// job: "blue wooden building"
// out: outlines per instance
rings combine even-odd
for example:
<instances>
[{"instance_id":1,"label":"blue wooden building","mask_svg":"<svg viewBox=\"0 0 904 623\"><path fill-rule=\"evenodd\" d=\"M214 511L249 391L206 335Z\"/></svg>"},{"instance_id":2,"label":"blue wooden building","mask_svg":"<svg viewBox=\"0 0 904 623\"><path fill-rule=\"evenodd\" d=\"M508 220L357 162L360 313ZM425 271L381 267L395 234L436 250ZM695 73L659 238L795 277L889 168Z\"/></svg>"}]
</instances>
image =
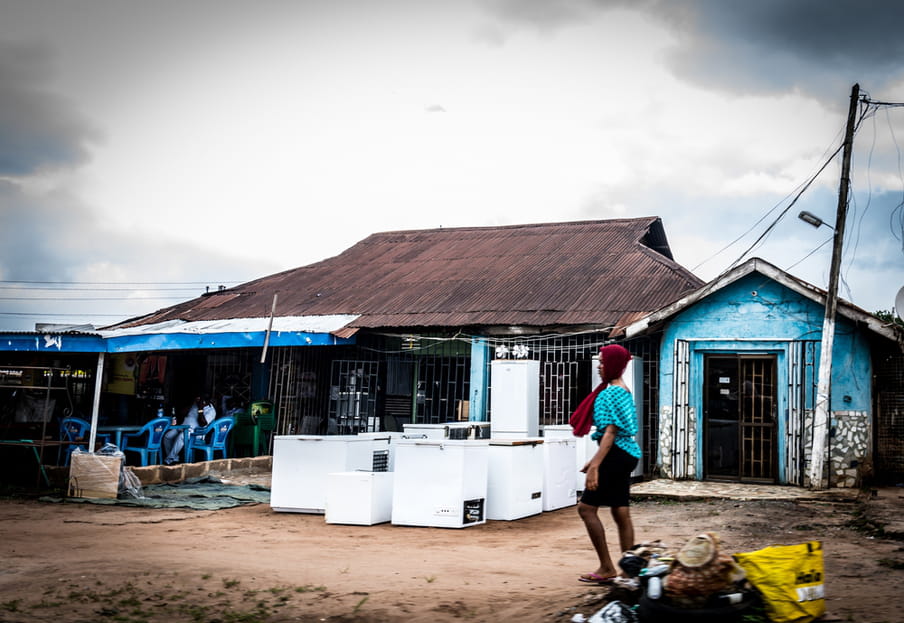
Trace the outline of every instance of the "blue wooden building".
<instances>
[{"instance_id":1,"label":"blue wooden building","mask_svg":"<svg viewBox=\"0 0 904 623\"><path fill-rule=\"evenodd\" d=\"M726 273L692 293L628 326L626 336L659 335L660 348L657 470L666 478L720 480L808 485L808 477L825 292L795 278L763 260L754 258ZM830 428L825 475L830 486L855 486L873 473L877 458L892 464L901 460L900 451L882 447L880 439L896 433L884 425L878 395L882 388L900 394L901 378L895 388L877 387L878 371L890 361L900 361L902 338L900 329L845 301L839 301L833 356L830 403Z\"/></svg>"}]
</instances>

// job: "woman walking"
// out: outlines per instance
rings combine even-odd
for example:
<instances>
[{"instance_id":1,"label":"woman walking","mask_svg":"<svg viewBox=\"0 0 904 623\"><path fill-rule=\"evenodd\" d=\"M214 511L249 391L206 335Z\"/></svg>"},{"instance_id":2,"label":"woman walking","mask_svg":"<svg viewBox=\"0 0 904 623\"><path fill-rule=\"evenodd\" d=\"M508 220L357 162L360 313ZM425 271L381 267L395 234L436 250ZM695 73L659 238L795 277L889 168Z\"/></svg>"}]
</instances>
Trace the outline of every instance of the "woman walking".
<instances>
[{"instance_id":1,"label":"woman walking","mask_svg":"<svg viewBox=\"0 0 904 623\"><path fill-rule=\"evenodd\" d=\"M610 556L604 527L598 514L599 506L608 506L618 532L619 544L622 552L632 549L634 542L634 529L629 510L629 491L631 474L641 456L641 451L635 439L637 432L636 410L633 397L622 376L632 355L619 344L601 347L599 357L599 370L603 388L598 394L593 405L593 419L596 429L591 438L599 443L597 451L583 469L586 474L585 488L578 504L578 512L585 526L600 563L595 571L580 576L580 581L597 584L610 584L619 574Z\"/></svg>"}]
</instances>

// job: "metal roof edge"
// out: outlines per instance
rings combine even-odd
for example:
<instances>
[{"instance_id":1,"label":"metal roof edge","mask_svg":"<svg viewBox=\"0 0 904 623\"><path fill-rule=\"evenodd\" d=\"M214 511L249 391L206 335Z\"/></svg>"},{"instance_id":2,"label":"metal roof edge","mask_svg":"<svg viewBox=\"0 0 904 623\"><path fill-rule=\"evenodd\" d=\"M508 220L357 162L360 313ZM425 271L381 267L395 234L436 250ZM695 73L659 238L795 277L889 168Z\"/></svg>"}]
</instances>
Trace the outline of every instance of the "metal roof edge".
<instances>
[{"instance_id":1,"label":"metal roof edge","mask_svg":"<svg viewBox=\"0 0 904 623\"><path fill-rule=\"evenodd\" d=\"M165 333L111 337L106 339L107 352L112 353L204 349L245 348L262 348L266 340L266 331L254 332L226 332L201 334ZM276 331L270 333L268 347L315 346L329 346L355 343L354 338L342 338L329 333L294 332Z\"/></svg>"},{"instance_id":2,"label":"metal roof edge","mask_svg":"<svg viewBox=\"0 0 904 623\"><path fill-rule=\"evenodd\" d=\"M625 327L625 336L631 338L646 332L661 322L747 275L757 272L787 287L793 291L821 305L825 305L826 292L807 282L793 276L761 258L752 258L743 264L723 273L697 290L656 311L655 311ZM893 341L901 339L896 329L886 324L874 315L843 299L839 299L837 313L851 320L865 324L872 331Z\"/></svg>"}]
</instances>

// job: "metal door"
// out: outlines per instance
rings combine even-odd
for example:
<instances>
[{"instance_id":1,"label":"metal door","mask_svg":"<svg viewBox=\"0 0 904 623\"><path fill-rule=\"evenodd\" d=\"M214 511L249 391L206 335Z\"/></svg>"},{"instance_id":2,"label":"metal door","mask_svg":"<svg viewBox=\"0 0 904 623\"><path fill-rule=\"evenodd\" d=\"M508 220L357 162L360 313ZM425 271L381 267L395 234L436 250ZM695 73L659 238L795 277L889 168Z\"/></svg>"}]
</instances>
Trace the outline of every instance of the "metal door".
<instances>
[{"instance_id":1,"label":"metal door","mask_svg":"<svg viewBox=\"0 0 904 623\"><path fill-rule=\"evenodd\" d=\"M775 358L770 356L725 355L710 355L705 358L704 383L704 473L707 478L770 482L776 482L776 405Z\"/></svg>"}]
</instances>

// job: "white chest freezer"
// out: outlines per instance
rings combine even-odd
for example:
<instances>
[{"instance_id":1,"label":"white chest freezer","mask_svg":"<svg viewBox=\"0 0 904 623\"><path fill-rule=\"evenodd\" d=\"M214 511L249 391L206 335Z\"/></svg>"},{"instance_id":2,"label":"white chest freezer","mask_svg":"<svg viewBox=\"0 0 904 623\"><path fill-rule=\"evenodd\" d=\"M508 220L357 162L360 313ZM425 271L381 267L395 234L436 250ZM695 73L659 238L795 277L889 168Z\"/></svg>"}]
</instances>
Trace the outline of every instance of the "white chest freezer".
<instances>
[{"instance_id":1,"label":"white chest freezer","mask_svg":"<svg viewBox=\"0 0 904 623\"><path fill-rule=\"evenodd\" d=\"M514 520L543 512L543 493L544 469L542 439L491 439L489 440L488 455L487 520Z\"/></svg>"},{"instance_id":2,"label":"white chest freezer","mask_svg":"<svg viewBox=\"0 0 904 623\"><path fill-rule=\"evenodd\" d=\"M545 438L541 448L543 455L543 511L550 511L576 504L575 461L576 449L575 438Z\"/></svg>"},{"instance_id":3,"label":"white chest freezer","mask_svg":"<svg viewBox=\"0 0 904 623\"><path fill-rule=\"evenodd\" d=\"M457 422L433 423L427 423L423 424L415 423L407 423L403 425L403 432L407 435L415 435L419 434L434 439L470 439L474 438L473 427L471 423L466 421L462 422Z\"/></svg>"},{"instance_id":4,"label":"white chest freezer","mask_svg":"<svg viewBox=\"0 0 904 623\"><path fill-rule=\"evenodd\" d=\"M310 513L325 513L327 475L334 472L357 471L372 471L374 459L374 439L353 435L315 436L307 435L275 436L272 464L270 506L275 511Z\"/></svg>"},{"instance_id":5,"label":"white chest freezer","mask_svg":"<svg viewBox=\"0 0 904 623\"><path fill-rule=\"evenodd\" d=\"M360 525L373 525L391 521L393 473L388 471L384 472L374 472L354 471L332 473L328 474L326 484L325 523Z\"/></svg>"},{"instance_id":6,"label":"white chest freezer","mask_svg":"<svg viewBox=\"0 0 904 623\"><path fill-rule=\"evenodd\" d=\"M543 435L544 439L556 439L561 438L573 440L575 444L574 485L576 492L582 492L584 488L586 476L581 470L586 463L591 459L598 447L597 443L591 439L591 435L596 429L592 426L590 432L583 437L574 437L571 425L548 425L543 427Z\"/></svg>"},{"instance_id":7,"label":"white chest freezer","mask_svg":"<svg viewBox=\"0 0 904 623\"><path fill-rule=\"evenodd\" d=\"M401 525L459 528L483 524L486 520L488 442L483 440L407 439L397 439L395 447L395 466L391 523Z\"/></svg>"},{"instance_id":8,"label":"white chest freezer","mask_svg":"<svg viewBox=\"0 0 904 623\"><path fill-rule=\"evenodd\" d=\"M492 439L535 437L539 436L539 362L532 360L494 360L491 364L491 405L490 422Z\"/></svg>"},{"instance_id":9,"label":"white chest freezer","mask_svg":"<svg viewBox=\"0 0 904 623\"><path fill-rule=\"evenodd\" d=\"M394 467L394 452L393 439L402 434L398 432L385 432L362 432L357 434L358 437L372 440L373 444L373 461L371 471L393 471Z\"/></svg>"}]
</instances>

